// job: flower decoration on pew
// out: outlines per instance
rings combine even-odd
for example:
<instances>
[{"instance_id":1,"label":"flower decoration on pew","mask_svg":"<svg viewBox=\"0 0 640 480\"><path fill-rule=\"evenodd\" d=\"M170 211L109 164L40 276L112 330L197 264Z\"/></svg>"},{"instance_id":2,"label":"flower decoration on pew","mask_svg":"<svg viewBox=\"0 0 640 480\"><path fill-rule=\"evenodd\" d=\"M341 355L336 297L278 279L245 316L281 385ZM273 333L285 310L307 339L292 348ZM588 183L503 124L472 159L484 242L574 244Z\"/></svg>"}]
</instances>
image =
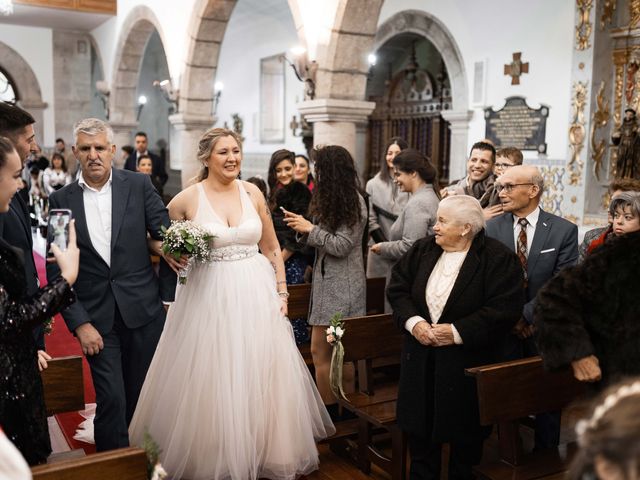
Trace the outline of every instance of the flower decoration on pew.
<instances>
[{"instance_id":1,"label":"flower decoration on pew","mask_svg":"<svg viewBox=\"0 0 640 480\"><path fill-rule=\"evenodd\" d=\"M169 228L162 226L161 231L163 238L162 252L171 256L178 261L184 255L189 257L188 265L179 271L178 278L180 285L186 284L188 274L194 262L206 263L210 260L211 248L211 241L216 237L207 230L201 226L191 221L186 220L172 221Z\"/></svg>"},{"instance_id":2,"label":"flower decoration on pew","mask_svg":"<svg viewBox=\"0 0 640 480\"><path fill-rule=\"evenodd\" d=\"M168 475L160 463L159 458L161 451L159 446L151 436L148 431L144 431L143 442L141 446L145 451L147 456L147 477L151 480L164 480Z\"/></svg>"},{"instance_id":3,"label":"flower decoration on pew","mask_svg":"<svg viewBox=\"0 0 640 480\"><path fill-rule=\"evenodd\" d=\"M332 354L330 372L330 386L332 391L337 398L347 399L343 390L343 375L344 349L341 340L346 330L344 324L342 312L335 313L330 321L330 326L326 329L327 337L327 342L332 345L333 349Z\"/></svg>"}]
</instances>

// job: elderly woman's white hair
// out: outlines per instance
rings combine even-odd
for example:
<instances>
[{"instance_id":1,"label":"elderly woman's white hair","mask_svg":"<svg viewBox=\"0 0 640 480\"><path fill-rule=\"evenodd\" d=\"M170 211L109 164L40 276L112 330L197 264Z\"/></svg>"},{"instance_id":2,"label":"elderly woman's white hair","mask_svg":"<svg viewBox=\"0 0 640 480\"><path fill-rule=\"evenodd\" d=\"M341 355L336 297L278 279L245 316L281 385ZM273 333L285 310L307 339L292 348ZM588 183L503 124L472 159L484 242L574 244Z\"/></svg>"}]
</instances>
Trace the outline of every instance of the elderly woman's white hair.
<instances>
[{"instance_id":1,"label":"elderly woman's white hair","mask_svg":"<svg viewBox=\"0 0 640 480\"><path fill-rule=\"evenodd\" d=\"M486 227L486 223L482 208L479 201L474 197L466 195L455 195L444 198L439 205L439 209L443 207L450 209L453 219L457 224L461 225L470 224L471 234L474 236Z\"/></svg>"},{"instance_id":2,"label":"elderly woman's white hair","mask_svg":"<svg viewBox=\"0 0 640 480\"><path fill-rule=\"evenodd\" d=\"M108 143L113 145L114 139L114 133L110 125L102 120L95 118L87 118L77 122L73 128L74 143L77 143L77 138L80 133L92 136L102 133L106 133Z\"/></svg>"}]
</instances>

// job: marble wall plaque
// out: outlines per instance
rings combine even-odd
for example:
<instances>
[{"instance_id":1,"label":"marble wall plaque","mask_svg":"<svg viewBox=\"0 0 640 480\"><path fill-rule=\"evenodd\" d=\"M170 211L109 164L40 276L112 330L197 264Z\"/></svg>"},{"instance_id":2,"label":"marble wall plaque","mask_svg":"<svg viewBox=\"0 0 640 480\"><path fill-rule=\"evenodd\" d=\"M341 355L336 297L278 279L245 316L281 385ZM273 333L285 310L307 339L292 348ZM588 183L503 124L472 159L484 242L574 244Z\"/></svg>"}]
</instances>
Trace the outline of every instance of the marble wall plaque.
<instances>
[{"instance_id":1,"label":"marble wall plaque","mask_svg":"<svg viewBox=\"0 0 640 480\"><path fill-rule=\"evenodd\" d=\"M507 98L503 108L496 111L491 107L485 108L485 115L486 125L485 136L495 144L496 148L507 147L515 147L521 150L532 150L545 154L547 149L546 138L546 120L549 114L549 107L542 105L539 109L534 109L528 106L524 97L513 96Z\"/></svg>"}]
</instances>

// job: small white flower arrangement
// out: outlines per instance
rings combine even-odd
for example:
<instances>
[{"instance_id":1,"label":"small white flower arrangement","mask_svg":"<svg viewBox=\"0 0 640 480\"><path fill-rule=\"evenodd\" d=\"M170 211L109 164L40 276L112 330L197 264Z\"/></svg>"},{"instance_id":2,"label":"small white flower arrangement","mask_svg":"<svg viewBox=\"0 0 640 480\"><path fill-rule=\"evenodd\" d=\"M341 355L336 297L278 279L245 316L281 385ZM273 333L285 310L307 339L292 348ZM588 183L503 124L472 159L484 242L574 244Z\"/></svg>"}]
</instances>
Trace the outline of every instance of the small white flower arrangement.
<instances>
[{"instance_id":1,"label":"small white flower arrangement","mask_svg":"<svg viewBox=\"0 0 640 480\"><path fill-rule=\"evenodd\" d=\"M189 263L188 267L182 269L178 275L179 283L183 285L186 284L188 273L193 262L207 263L210 259L211 249L211 241L216 237L200 225L188 220L181 220L179 221L172 221L169 228L162 226L161 231L163 238L163 243L162 247L163 253L173 256L177 261L184 255L189 256Z\"/></svg>"},{"instance_id":2,"label":"small white flower arrangement","mask_svg":"<svg viewBox=\"0 0 640 480\"><path fill-rule=\"evenodd\" d=\"M326 329L327 341L333 348L330 370L330 388L336 397L340 397L347 400L342 386L344 354L344 349L341 340L346 331L342 313L339 312L334 314L330 321L330 326Z\"/></svg>"}]
</instances>

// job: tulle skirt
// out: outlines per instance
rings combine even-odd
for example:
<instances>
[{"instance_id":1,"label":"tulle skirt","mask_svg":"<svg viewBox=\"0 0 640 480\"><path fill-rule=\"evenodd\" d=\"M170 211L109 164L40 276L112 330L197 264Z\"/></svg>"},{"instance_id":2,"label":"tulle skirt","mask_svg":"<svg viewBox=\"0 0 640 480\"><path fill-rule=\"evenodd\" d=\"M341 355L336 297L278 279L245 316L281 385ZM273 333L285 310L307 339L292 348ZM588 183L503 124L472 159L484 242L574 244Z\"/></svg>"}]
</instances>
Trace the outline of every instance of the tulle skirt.
<instances>
[{"instance_id":1,"label":"tulle skirt","mask_svg":"<svg viewBox=\"0 0 640 480\"><path fill-rule=\"evenodd\" d=\"M161 448L161 463L171 478L197 480L293 479L318 469L318 454L315 441L333 434L335 430L310 374L295 344L290 324L280 313L273 268L262 254L239 260L215 262L207 265L196 265L189 274L186 285L178 286L175 303L170 307L165 327L146 378L130 428L131 445L140 445L146 429Z\"/></svg>"}]
</instances>

